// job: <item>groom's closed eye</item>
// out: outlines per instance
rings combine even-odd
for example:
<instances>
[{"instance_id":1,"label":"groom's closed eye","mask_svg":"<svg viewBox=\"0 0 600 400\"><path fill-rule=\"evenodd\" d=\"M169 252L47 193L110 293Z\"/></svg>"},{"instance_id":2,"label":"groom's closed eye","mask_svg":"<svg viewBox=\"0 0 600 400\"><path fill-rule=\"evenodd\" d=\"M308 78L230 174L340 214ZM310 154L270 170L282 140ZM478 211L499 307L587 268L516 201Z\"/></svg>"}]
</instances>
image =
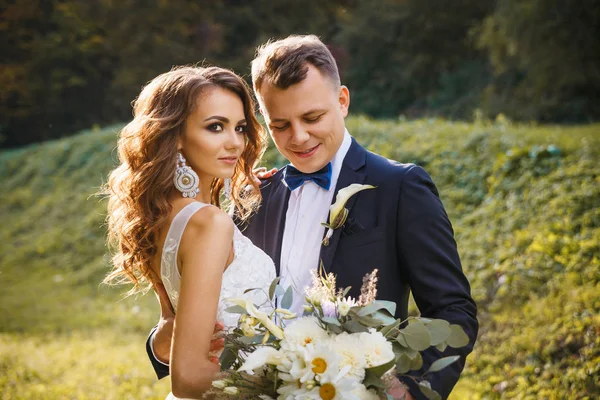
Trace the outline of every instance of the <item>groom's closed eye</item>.
<instances>
[{"instance_id":1,"label":"groom's closed eye","mask_svg":"<svg viewBox=\"0 0 600 400\"><path fill-rule=\"evenodd\" d=\"M287 124L279 125L270 125L271 130L280 131L282 131L288 128L289 124L290 123L285 123Z\"/></svg>"},{"instance_id":2,"label":"groom's closed eye","mask_svg":"<svg viewBox=\"0 0 600 400\"><path fill-rule=\"evenodd\" d=\"M306 116L304 118L305 121L309 123L313 123L317 122L322 118L325 113L320 113L322 114Z\"/></svg>"}]
</instances>

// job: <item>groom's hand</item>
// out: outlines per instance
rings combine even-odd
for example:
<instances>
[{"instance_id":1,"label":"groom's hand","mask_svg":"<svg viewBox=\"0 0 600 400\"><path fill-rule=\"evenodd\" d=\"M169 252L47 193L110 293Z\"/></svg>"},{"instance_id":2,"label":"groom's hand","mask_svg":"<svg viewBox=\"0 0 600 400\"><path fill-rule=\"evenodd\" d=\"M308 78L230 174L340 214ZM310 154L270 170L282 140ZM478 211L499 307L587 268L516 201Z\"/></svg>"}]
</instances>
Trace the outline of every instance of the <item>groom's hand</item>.
<instances>
[{"instance_id":1,"label":"groom's hand","mask_svg":"<svg viewBox=\"0 0 600 400\"><path fill-rule=\"evenodd\" d=\"M154 354L158 360L166 364L168 364L170 360L170 353L173 330L175 315L173 310L171 307L171 303L163 283L154 283L154 290L160 305L161 313L157 329L154 335L153 346Z\"/></svg>"},{"instance_id":2,"label":"groom's hand","mask_svg":"<svg viewBox=\"0 0 600 400\"><path fill-rule=\"evenodd\" d=\"M261 180L267 179L274 175L278 170L277 168L273 168L270 170L268 170L264 167L260 167L253 170L253 178L256 184L259 186L261 185Z\"/></svg>"},{"instance_id":3,"label":"groom's hand","mask_svg":"<svg viewBox=\"0 0 600 400\"><path fill-rule=\"evenodd\" d=\"M386 391L388 395L389 395L395 400L414 400L413 396L409 392L407 386L401 382L394 376L389 384L388 382L388 387Z\"/></svg>"},{"instance_id":4,"label":"groom's hand","mask_svg":"<svg viewBox=\"0 0 600 400\"><path fill-rule=\"evenodd\" d=\"M171 307L171 303L163 283L156 283L153 287L161 308L161 313L156 332L154 333L153 348L154 354L158 360L166 364L169 364L175 314ZM209 349L211 353L219 353L224 347L224 339L215 335L223 330L225 326L219 321L215 325L213 340L212 338ZM209 355L209 360L219 365L218 356Z\"/></svg>"}]
</instances>

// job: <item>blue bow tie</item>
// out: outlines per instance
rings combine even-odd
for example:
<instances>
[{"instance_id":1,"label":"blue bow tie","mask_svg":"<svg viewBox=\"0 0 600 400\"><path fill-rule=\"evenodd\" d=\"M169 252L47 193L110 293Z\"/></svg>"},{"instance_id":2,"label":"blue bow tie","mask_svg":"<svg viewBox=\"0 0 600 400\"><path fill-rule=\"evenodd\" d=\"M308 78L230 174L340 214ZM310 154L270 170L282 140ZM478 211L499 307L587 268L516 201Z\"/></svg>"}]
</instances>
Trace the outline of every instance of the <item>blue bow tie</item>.
<instances>
[{"instance_id":1,"label":"blue bow tie","mask_svg":"<svg viewBox=\"0 0 600 400\"><path fill-rule=\"evenodd\" d=\"M329 163L319 171L312 173L303 173L291 165L288 165L285 170L283 179L290 190L294 190L301 186L306 181L313 181L325 190L329 190L331 181L332 169L331 163Z\"/></svg>"}]
</instances>

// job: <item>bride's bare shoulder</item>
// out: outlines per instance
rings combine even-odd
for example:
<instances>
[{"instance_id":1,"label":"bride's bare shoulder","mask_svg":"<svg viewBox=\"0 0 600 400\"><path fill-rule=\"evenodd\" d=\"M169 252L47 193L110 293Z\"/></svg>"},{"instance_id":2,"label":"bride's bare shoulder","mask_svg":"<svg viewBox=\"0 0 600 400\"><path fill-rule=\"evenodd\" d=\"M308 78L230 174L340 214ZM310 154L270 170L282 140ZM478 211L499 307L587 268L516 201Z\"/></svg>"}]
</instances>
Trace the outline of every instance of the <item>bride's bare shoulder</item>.
<instances>
[{"instance_id":1,"label":"bride's bare shoulder","mask_svg":"<svg viewBox=\"0 0 600 400\"><path fill-rule=\"evenodd\" d=\"M232 218L226 213L217 207L211 205L207 205L193 214L188 223L183 235L181 244L184 248L187 243L196 248L199 243L213 243L217 240L223 240L229 243L233 237L234 225Z\"/></svg>"}]
</instances>

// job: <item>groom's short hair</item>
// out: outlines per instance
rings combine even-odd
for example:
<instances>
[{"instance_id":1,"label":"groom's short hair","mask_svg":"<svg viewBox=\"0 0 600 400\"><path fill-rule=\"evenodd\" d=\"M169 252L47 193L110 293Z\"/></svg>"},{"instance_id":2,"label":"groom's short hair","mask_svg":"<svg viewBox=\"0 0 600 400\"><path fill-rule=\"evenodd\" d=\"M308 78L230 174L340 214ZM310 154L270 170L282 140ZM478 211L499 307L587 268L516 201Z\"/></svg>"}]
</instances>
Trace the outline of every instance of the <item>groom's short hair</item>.
<instances>
[{"instance_id":1,"label":"groom's short hair","mask_svg":"<svg viewBox=\"0 0 600 400\"><path fill-rule=\"evenodd\" d=\"M307 75L309 63L315 67L324 75L329 78L336 87L340 87L340 78L336 62L332 54L322 41L316 35L292 35L287 38L275 41L269 41L257 48L256 54L252 64L252 79L254 90L258 94L263 84L267 83L281 89L285 89L304 80Z\"/></svg>"}]
</instances>

